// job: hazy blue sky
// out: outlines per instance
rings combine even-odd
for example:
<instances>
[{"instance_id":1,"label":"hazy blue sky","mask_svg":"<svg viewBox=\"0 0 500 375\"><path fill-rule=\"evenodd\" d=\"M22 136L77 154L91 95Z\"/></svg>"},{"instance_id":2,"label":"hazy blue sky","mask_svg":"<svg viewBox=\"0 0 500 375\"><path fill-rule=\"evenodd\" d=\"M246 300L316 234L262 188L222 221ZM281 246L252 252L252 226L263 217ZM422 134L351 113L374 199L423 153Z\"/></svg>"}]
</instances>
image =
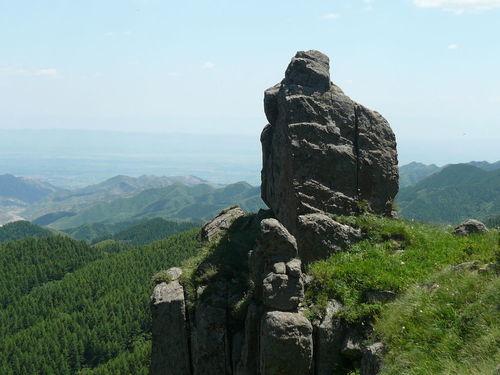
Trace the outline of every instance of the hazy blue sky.
<instances>
[{"instance_id":1,"label":"hazy blue sky","mask_svg":"<svg viewBox=\"0 0 500 375\"><path fill-rule=\"evenodd\" d=\"M500 0L325 0L225 1L95 0L78 1L72 0L0 0L0 129L57 128L206 133L213 132L255 135L255 142L265 122L262 105L263 90L280 80L291 57L297 50L318 49L330 55L333 80L351 97L380 112L390 121L398 138L402 163L414 160L442 163L481 159L500 160Z\"/></svg>"}]
</instances>

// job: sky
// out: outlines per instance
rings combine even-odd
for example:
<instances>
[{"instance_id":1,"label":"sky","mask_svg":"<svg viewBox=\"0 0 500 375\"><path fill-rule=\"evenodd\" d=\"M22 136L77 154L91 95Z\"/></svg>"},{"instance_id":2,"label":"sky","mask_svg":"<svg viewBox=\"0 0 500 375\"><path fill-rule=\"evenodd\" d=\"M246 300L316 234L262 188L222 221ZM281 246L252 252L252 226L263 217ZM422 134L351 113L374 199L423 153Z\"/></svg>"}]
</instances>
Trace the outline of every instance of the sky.
<instances>
[{"instance_id":1,"label":"sky","mask_svg":"<svg viewBox=\"0 0 500 375\"><path fill-rule=\"evenodd\" d=\"M0 129L82 129L161 133L231 134L253 136L256 142L266 122L262 106L263 91L282 79L286 66L297 50L318 49L330 56L332 80L354 99L385 115L396 133L401 164L413 161L442 164L473 160L499 160L500 154L500 0L286 0L264 1L208 0L204 1L134 0L0 0Z\"/></svg>"}]
</instances>

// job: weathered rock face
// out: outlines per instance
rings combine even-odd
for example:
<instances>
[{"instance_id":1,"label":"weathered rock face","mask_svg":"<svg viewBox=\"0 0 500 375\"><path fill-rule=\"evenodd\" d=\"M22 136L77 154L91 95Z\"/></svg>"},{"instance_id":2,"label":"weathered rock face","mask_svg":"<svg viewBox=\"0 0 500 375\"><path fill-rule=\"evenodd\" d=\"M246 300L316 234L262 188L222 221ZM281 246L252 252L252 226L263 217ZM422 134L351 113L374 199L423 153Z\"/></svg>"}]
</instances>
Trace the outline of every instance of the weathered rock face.
<instances>
[{"instance_id":1,"label":"weathered rock face","mask_svg":"<svg viewBox=\"0 0 500 375\"><path fill-rule=\"evenodd\" d=\"M234 221L246 214L239 206L232 206L221 211L217 216L203 226L200 233L200 238L204 241L209 241L223 234L231 225Z\"/></svg>"},{"instance_id":2,"label":"weathered rock face","mask_svg":"<svg viewBox=\"0 0 500 375\"><path fill-rule=\"evenodd\" d=\"M299 252L303 253L300 242L300 216L313 213L344 214L356 213L360 205L369 207L372 212L391 215L393 200L398 190L398 174L396 144L395 137L388 123L381 115L366 108L347 97L340 88L330 82L328 57L317 51L297 52L286 71L284 80L266 91L264 100L265 112L269 123L264 129L261 136L263 155L262 184L262 198L274 212L277 218L299 240Z\"/></svg>"},{"instance_id":3,"label":"weathered rock face","mask_svg":"<svg viewBox=\"0 0 500 375\"><path fill-rule=\"evenodd\" d=\"M214 296L209 300L202 300L197 303L191 326L192 335L191 336L192 357L193 375L211 375L229 373L231 370L231 359L228 328L227 323L226 298L224 293L226 288L222 285L219 286L220 293Z\"/></svg>"},{"instance_id":4,"label":"weathered rock face","mask_svg":"<svg viewBox=\"0 0 500 375\"><path fill-rule=\"evenodd\" d=\"M483 233L488 231L487 227L481 222L477 220L473 219L469 219L458 225L454 230L454 234L461 236L468 235L474 233Z\"/></svg>"},{"instance_id":5,"label":"weathered rock face","mask_svg":"<svg viewBox=\"0 0 500 375\"><path fill-rule=\"evenodd\" d=\"M189 340L186 325L186 313L183 287L182 287L177 279L173 279L170 283L159 283L154 290L151 299L152 325L152 348L150 373L153 375L187 375L191 374L190 367L190 354L188 344ZM175 269L171 274L181 276Z\"/></svg>"},{"instance_id":6,"label":"weathered rock face","mask_svg":"<svg viewBox=\"0 0 500 375\"><path fill-rule=\"evenodd\" d=\"M305 263L317 259L326 258L330 253L341 250L353 243L361 239L361 233L359 229L355 229L349 226L337 222L327 215L322 213L315 213L298 216L298 228L300 228L300 245L303 250L300 254Z\"/></svg>"},{"instance_id":7,"label":"weathered rock face","mask_svg":"<svg viewBox=\"0 0 500 375\"><path fill-rule=\"evenodd\" d=\"M261 375L267 375L296 374L306 375L311 374L313 353L312 325L302 314L290 312L273 311L265 314L263 318L261 329L261 346L260 355Z\"/></svg>"},{"instance_id":8,"label":"weathered rock face","mask_svg":"<svg viewBox=\"0 0 500 375\"><path fill-rule=\"evenodd\" d=\"M341 320L335 315L342 309L342 305L337 301L328 301L325 315L321 323L316 326L316 337L314 350L315 352L315 370L317 375L328 375L340 372L341 360L341 352L345 331L345 327Z\"/></svg>"},{"instance_id":9,"label":"weathered rock face","mask_svg":"<svg viewBox=\"0 0 500 375\"><path fill-rule=\"evenodd\" d=\"M385 349L383 343L377 342L369 346L364 349L362 358L361 362L360 375L375 375L379 373L381 367L383 354Z\"/></svg>"}]
</instances>

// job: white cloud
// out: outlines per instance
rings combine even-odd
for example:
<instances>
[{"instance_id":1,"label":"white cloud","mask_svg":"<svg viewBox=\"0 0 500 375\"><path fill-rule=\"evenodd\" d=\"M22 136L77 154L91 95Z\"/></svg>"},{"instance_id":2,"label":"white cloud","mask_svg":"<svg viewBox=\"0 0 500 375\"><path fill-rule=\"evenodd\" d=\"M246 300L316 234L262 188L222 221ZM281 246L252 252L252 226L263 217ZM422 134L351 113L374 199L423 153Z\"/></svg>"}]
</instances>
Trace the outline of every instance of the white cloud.
<instances>
[{"instance_id":1,"label":"white cloud","mask_svg":"<svg viewBox=\"0 0 500 375\"><path fill-rule=\"evenodd\" d=\"M202 66L202 69L209 70L215 68L215 64L214 63L210 61L206 61Z\"/></svg>"},{"instance_id":2,"label":"white cloud","mask_svg":"<svg viewBox=\"0 0 500 375\"><path fill-rule=\"evenodd\" d=\"M456 14L461 14L466 11L482 11L500 7L500 0L414 0L414 4L419 7L428 8L437 8L453 12Z\"/></svg>"},{"instance_id":3,"label":"white cloud","mask_svg":"<svg viewBox=\"0 0 500 375\"><path fill-rule=\"evenodd\" d=\"M455 50L459 48L460 46L458 44L454 43L450 44L449 44L447 48L450 50Z\"/></svg>"},{"instance_id":4,"label":"white cloud","mask_svg":"<svg viewBox=\"0 0 500 375\"><path fill-rule=\"evenodd\" d=\"M59 76L58 70L54 68L28 68L20 67L4 66L0 66L0 75L13 76L23 76L28 77L32 76L55 77Z\"/></svg>"},{"instance_id":5,"label":"white cloud","mask_svg":"<svg viewBox=\"0 0 500 375\"><path fill-rule=\"evenodd\" d=\"M337 13L327 13L322 16L323 19L334 20L332 19L337 19L341 16Z\"/></svg>"}]
</instances>

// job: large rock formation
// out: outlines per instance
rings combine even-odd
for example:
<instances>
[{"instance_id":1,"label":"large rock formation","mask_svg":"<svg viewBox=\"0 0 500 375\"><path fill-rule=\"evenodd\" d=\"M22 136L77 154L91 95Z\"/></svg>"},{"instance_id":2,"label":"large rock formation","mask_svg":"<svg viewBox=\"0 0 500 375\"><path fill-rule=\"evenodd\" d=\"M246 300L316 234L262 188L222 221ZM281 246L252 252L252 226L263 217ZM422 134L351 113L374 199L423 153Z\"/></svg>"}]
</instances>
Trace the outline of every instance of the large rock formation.
<instances>
[{"instance_id":1,"label":"large rock formation","mask_svg":"<svg viewBox=\"0 0 500 375\"><path fill-rule=\"evenodd\" d=\"M301 264L327 257L331 252L340 251L361 238L360 230L338 222L334 215L355 214L365 210L384 215L391 214L393 199L397 192L398 175L395 137L386 120L380 115L352 101L336 86L330 82L328 58L319 51L298 52L289 65L283 81L265 92L265 111L269 122L261 136L263 151L262 196L273 212L262 211L255 215L247 215L238 207L227 208L201 229L200 237L211 250L193 274L192 283L186 288L190 309L186 308L183 286L178 282L179 270L169 270L171 282L159 284L154 290L151 304L153 319L152 375L177 374L202 375L290 375L333 374L350 367L360 368L363 374L375 374L380 367L383 346L379 343L367 347L364 342L368 335L364 328L350 326L340 317L343 306L338 302L330 301L323 317L311 323L304 314L305 277ZM366 298L389 298L391 291L382 295L373 293Z\"/></svg>"},{"instance_id":2,"label":"large rock formation","mask_svg":"<svg viewBox=\"0 0 500 375\"><path fill-rule=\"evenodd\" d=\"M395 137L387 121L378 113L370 110L347 97L342 90L330 81L328 57L317 51L297 52L290 63L281 82L265 91L264 106L269 123L264 129L261 136L263 155L262 184L262 198L273 211L277 218L299 240L299 251L302 257L309 249L301 249L301 216L313 213L340 214L354 214L365 208L375 213L390 215L392 210L392 202L398 190L398 176L396 142ZM305 247L312 244L304 243Z\"/></svg>"}]
</instances>

